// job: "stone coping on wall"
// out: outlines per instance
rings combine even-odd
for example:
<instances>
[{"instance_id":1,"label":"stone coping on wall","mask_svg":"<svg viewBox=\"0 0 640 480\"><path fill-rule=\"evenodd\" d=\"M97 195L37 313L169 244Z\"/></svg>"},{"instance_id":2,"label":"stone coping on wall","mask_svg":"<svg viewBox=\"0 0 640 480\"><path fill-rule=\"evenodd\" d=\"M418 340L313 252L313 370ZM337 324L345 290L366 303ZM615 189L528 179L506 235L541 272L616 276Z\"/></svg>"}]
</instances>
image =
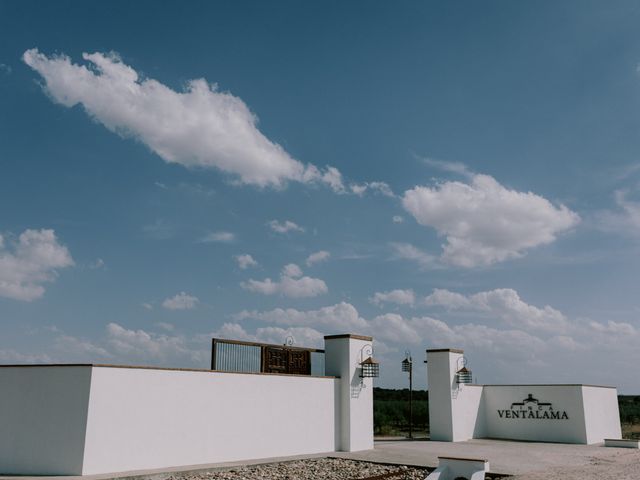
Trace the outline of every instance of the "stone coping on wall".
<instances>
[{"instance_id":1,"label":"stone coping on wall","mask_svg":"<svg viewBox=\"0 0 640 480\"><path fill-rule=\"evenodd\" d=\"M336 335L328 335L324 336L324 339L334 339L349 338L358 340L369 341L369 342L373 341L373 337L369 336L360 335L352 334L340 334Z\"/></svg>"},{"instance_id":2,"label":"stone coping on wall","mask_svg":"<svg viewBox=\"0 0 640 480\"><path fill-rule=\"evenodd\" d=\"M73 364L75 363L68 363L64 364L0 364L0 368L26 368L49 367L89 367L110 368L133 369L149 370L172 371L230 374L251 375L276 376L311 378L332 379L341 378L337 376L329 376L309 375L295 374L277 373L255 372L238 372L204 369L165 367L128 365L106 364L84 363Z\"/></svg>"}]
</instances>

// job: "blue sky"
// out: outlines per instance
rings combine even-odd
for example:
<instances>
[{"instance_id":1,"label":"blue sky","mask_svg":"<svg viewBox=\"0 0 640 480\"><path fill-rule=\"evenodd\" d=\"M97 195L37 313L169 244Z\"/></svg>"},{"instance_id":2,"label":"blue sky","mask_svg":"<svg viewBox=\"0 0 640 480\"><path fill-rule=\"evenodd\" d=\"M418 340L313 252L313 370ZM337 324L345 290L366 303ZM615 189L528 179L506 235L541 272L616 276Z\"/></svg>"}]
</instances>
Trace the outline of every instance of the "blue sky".
<instances>
[{"instance_id":1,"label":"blue sky","mask_svg":"<svg viewBox=\"0 0 640 480\"><path fill-rule=\"evenodd\" d=\"M640 294L638 284L640 233L640 13L636 2L406 2L400 5L380 2L134 2L4 2L0 11L0 362L84 361L207 367L211 335L280 343L291 333L299 345L320 346L322 335L349 331L374 335L382 367L381 386L402 386L407 382L399 368L406 348L420 361L426 347L462 347L480 382L574 382L615 384L624 392L639 393L640 380L628 376L626 368L640 361Z\"/></svg>"}]
</instances>

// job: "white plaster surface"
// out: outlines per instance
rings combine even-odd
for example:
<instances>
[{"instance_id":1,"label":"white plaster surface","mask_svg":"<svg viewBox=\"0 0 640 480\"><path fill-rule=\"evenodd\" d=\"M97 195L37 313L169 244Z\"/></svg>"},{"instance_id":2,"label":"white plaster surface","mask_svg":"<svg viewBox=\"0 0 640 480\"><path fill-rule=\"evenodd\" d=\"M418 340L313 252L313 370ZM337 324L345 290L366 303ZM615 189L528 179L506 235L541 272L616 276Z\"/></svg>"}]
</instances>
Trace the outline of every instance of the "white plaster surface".
<instances>
[{"instance_id":1,"label":"white plaster surface","mask_svg":"<svg viewBox=\"0 0 640 480\"><path fill-rule=\"evenodd\" d=\"M327 375L339 376L339 416L340 422L336 429L338 436L337 450L349 452L373 448L373 378L360 378L360 362L367 358L371 352L364 347L371 346L373 342L354 338L335 338L333 339L325 339L325 371ZM363 354L363 348L370 352Z\"/></svg>"},{"instance_id":2,"label":"white plaster surface","mask_svg":"<svg viewBox=\"0 0 640 480\"><path fill-rule=\"evenodd\" d=\"M291 455L321 453L335 450L334 419L334 395L336 379L329 378L269 375L254 375L208 372L172 371L144 369L95 367L92 377L83 474L146 469Z\"/></svg>"},{"instance_id":3,"label":"white plaster surface","mask_svg":"<svg viewBox=\"0 0 640 480\"><path fill-rule=\"evenodd\" d=\"M91 376L91 366L63 367L48 366L44 367L0 367L0 474L41 474L54 475L82 473L84 443Z\"/></svg>"},{"instance_id":4,"label":"white plaster surface","mask_svg":"<svg viewBox=\"0 0 640 480\"><path fill-rule=\"evenodd\" d=\"M474 438L488 438L584 444L603 443L605 438L619 438L621 434L616 388L575 385L457 385L455 373L461 365L460 360L463 354L458 351L427 351L428 373L430 431L431 439L438 441L462 441ZM512 404L525 401L530 395L538 400L540 405L529 402L523 408L527 415L517 405L512 412ZM546 410L548 415L560 413L561 418L544 418ZM527 413L533 411L534 419Z\"/></svg>"}]
</instances>

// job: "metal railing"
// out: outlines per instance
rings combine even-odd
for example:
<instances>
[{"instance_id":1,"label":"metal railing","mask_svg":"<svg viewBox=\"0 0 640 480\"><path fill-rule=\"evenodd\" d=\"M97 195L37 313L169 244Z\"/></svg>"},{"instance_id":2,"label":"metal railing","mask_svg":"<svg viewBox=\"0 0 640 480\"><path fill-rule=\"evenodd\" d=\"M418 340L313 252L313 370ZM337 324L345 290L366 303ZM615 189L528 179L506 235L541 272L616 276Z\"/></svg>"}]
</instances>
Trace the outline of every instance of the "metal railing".
<instances>
[{"instance_id":1,"label":"metal railing","mask_svg":"<svg viewBox=\"0 0 640 480\"><path fill-rule=\"evenodd\" d=\"M292 346L213 338L212 343L211 369L220 371L250 373L267 373L272 372L300 374L304 375L325 376L325 350Z\"/></svg>"}]
</instances>

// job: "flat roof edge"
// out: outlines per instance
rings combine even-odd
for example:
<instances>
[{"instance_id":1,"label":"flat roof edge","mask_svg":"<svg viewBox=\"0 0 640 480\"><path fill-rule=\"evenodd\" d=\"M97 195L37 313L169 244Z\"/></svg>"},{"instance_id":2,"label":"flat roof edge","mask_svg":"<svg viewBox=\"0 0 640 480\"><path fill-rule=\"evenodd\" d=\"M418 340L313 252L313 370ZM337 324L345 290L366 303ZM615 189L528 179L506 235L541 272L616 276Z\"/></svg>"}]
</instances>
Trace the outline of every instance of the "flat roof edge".
<instances>
[{"instance_id":1,"label":"flat roof edge","mask_svg":"<svg viewBox=\"0 0 640 480\"><path fill-rule=\"evenodd\" d=\"M464 353L464 350L460 349L450 348L443 348L439 349L427 349L426 352L429 353L452 352L453 353Z\"/></svg>"},{"instance_id":2,"label":"flat roof edge","mask_svg":"<svg viewBox=\"0 0 640 480\"><path fill-rule=\"evenodd\" d=\"M489 387L539 387L554 386L577 387L605 388L614 389L618 388L614 386L601 385L585 384L567 384L558 383L554 384L468 384L473 385Z\"/></svg>"},{"instance_id":3,"label":"flat roof edge","mask_svg":"<svg viewBox=\"0 0 640 480\"><path fill-rule=\"evenodd\" d=\"M349 338L367 341L373 341L373 337L369 336L360 335L354 334L339 334L337 335L330 335L324 336L324 340L330 339L334 339Z\"/></svg>"},{"instance_id":4,"label":"flat roof edge","mask_svg":"<svg viewBox=\"0 0 640 480\"><path fill-rule=\"evenodd\" d=\"M13 368L17 367L22 368L51 367L83 367L106 368L132 369L149 370L172 371L197 372L204 373L238 374L247 375L282 376L291 377L314 378L336 379L341 377L335 376L305 375L299 374L274 373L260 372L241 372L188 368L146 366L126 365L90 363L88 364L0 364L0 368Z\"/></svg>"}]
</instances>

